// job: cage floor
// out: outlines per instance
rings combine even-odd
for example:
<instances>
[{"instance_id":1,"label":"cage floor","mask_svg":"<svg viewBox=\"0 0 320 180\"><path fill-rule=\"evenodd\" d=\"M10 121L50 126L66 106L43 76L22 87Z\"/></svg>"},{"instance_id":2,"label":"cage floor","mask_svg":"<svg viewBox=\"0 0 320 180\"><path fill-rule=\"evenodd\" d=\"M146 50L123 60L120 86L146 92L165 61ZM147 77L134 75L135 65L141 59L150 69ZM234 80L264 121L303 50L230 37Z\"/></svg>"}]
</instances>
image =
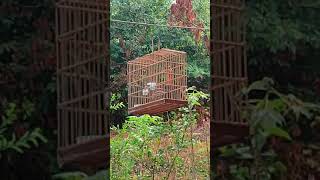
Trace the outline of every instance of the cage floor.
<instances>
[{"instance_id":1,"label":"cage floor","mask_svg":"<svg viewBox=\"0 0 320 180\"><path fill-rule=\"evenodd\" d=\"M231 124L227 122L212 122L212 127L210 134L212 140L213 138L213 140L210 144L210 145L212 149L220 147L225 145L237 143L244 141L247 136L249 135L249 126L244 124Z\"/></svg>"},{"instance_id":2,"label":"cage floor","mask_svg":"<svg viewBox=\"0 0 320 180\"><path fill-rule=\"evenodd\" d=\"M166 99L162 99L160 100L159 100L144 104L133 107L128 110L128 113L132 115L141 115L145 114L156 115L173 110L186 105L188 101L184 100L180 100Z\"/></svg>"},{"instance_id":3,"label":"cage floor","mask_svg":"<svg viewBox=\"0 0 320 180\"><path fill-rule=\"evenodd\" d=\"M79 169L85 169L89 167L96 168L105 166L107 162L107 158L106 155L108 151L108 146L107 136L101 136L101 137L88 140L66 147L62 148L58 148L58 158L60 166L65 167L73 167Z\"/></svg>"}]
</instances>

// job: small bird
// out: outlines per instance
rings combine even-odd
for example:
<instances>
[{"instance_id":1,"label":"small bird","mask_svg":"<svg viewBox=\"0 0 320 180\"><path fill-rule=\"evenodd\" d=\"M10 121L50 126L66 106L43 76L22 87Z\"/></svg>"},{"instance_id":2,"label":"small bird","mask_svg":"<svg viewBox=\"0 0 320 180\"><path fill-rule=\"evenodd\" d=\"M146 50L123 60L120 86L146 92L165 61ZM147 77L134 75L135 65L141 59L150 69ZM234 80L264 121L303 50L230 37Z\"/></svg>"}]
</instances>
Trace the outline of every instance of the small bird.
<instances>
[{"instance_id":1,"label":"small bird","mask_svg":"<svg viewBox=\"0 0 320 180\"><path fill-rule=\"evenodd\" d=\"M147 96L149 94L149 90L147 86L146 85L142 92L143 94L143 96Z\"/></svg>"}]
</instances>

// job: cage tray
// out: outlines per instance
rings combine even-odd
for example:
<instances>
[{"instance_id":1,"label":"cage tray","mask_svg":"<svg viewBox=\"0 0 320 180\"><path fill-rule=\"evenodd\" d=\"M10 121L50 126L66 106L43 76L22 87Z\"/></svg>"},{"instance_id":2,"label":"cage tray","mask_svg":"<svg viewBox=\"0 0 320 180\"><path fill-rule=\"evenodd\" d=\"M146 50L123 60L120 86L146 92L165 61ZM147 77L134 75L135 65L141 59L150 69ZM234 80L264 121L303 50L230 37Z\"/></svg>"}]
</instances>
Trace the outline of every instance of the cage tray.
<instances>
[{"instance_id":1,"label":"cage tray","mask_svg":"<svg viewBox=\"0 0 320 180\"><path fill-rule=\"evenodd\" d=\"M60 166L65 167L76 167L81 169L85 169L87 167L102 167L106 165L107 159L106 155L107 155L109 145L107 140L107 136L103 136L99 137L88 140L63 148L58 148L58 157Z\"/></svg>"},{"instance_id":2,"label":"cage tray","mask_svg":"<svg viewBox=\"0 0 320 180\"><path fill-rule=\"evenodd\" d=\"M211 139L214 139L214 141L210 143L210 145L212 149L231 144L243 142L245 139L249 134L249 126L245 124L233 124L229 122L213 122L212 124L213 128L211 128L211 132L210 133Z\"/></svg>"},{"instance_id":3,"label":"cage tray","mask_svg":"<svg viewBox=\"0 0 320 180\"><path fill-rule=\"evenodd\" d=\"M170 111L186 105L188 101L184 100L178 100L166 99L162 99L160 100L154 101L149 103L138 105L135 106L129 109L128 113L132 115L141 115L146 114L155 115Z\"/></svg>"}]
</instances>

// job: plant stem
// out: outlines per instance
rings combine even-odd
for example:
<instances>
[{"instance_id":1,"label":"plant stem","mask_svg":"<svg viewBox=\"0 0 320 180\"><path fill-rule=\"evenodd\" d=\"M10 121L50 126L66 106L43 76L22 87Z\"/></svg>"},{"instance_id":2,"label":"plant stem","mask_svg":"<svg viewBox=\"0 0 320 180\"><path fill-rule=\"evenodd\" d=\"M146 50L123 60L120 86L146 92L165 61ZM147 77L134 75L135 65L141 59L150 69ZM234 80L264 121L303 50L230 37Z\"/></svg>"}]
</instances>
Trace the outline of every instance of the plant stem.
<instances>
[{"instance_id":1,"label":"plant stem","mask_svg":"<svg viewBox=\"0 0 320 180\"><path fill-rule=\"evenodd\" d=\"M261 165L260 167L261 161L261 155L260 153L256 148L255 152L255 156L254 154L255 158L255 180L260 180L260 169Z\"/></svg>"},{"instance_id":2,"label":"plant stem","mask_svg":"<svg viewBox=\"0 0 320 180\"><path fill-rule=\"evenodd\" d=\"M191 170L193 178L194 179L196 179L194 169L194 157L195 153L194 152L193 137L193 125L191 121L191 151L192 151L191 153L192 157L191 158L192 162L191 166ZM189 116L190 120L192 119L191 109L189 112Z\"/></svg>"},{"instance_id":3,"label":"plant stem","mask_svg":"<svg viewBox=\"0 0 320 180\"><path fill-rule=\"evenodd\" d=\"M168 172L166 180L167 179L168 180L172 171L173 168L175 164L176 159L178 156L180 152L180 149L178 149L178 150L172 161L172 163L170 167ZM182 138L182 143L184 140L184 138L187 131L188 126L186 126L184 130Z\"/></svg>"}]
</instances>

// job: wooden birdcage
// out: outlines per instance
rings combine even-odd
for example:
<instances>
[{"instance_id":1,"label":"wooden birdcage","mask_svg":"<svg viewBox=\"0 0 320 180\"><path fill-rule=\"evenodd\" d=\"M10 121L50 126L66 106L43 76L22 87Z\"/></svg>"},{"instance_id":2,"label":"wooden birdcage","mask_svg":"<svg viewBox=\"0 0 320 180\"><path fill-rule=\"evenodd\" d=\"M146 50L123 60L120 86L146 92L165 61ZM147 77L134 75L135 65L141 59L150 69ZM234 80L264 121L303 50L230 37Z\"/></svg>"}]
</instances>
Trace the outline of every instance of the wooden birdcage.
<instances>
[{"instance_id":1,"label":"wooden birdcage","mask_svg":"<svg viewBox=\"0 0 320 180\"><path fill-rule=\"evenodd\" d=\"M57 2L56 7L56 41L57 63L57 99L58 103L57 110L58 128L57 126L58 140L58 148L57 152L58 162L60 166L69 165L85 166L92 167L101 166L105 167L107 162L108 144L107 134L108 130L108 121L109 117L107 107L109 98L106 89L109 85L109 58L108 51L109 47L108 36L108 22L109 4L108 0L62 0Z\"/></svg>"},{"instance_id":2,"label":"wooden birdcage","mask_svg":"<svg viewBox=\"0 0 320 180\"><path fill-rule=\"evenodd\" d=\"M247 83L247 66L245 29L246 25L244 12L245 0L233 0L229 1L219 0L215 1L211 2L211 20L212 38L210 46L212 47L211 56L211 95L213 99L211 106L212 127L211 134L213 141L211 144L211 148L241 141L248 135L248 123L241 115L241 105L245 100L237 98L237 95L241 89L245 87Z\"/></svg>"},{"instance_id":3,"label":"wooden birdcage","mask_svg":"<svg viewBox=\"0 0 320 180\"><path fill-rule=\"evenodd\" d=\"M185 105L187 102L186 98L187 80L187 70L186 53L181 51L177 51L169 49L161 49L150 54L145 55L128 62L127 70L128 82L128 108L129 114L137 115L148 114L154 115L157 114L170 111Z\"/></svg>"}]
</instances>

